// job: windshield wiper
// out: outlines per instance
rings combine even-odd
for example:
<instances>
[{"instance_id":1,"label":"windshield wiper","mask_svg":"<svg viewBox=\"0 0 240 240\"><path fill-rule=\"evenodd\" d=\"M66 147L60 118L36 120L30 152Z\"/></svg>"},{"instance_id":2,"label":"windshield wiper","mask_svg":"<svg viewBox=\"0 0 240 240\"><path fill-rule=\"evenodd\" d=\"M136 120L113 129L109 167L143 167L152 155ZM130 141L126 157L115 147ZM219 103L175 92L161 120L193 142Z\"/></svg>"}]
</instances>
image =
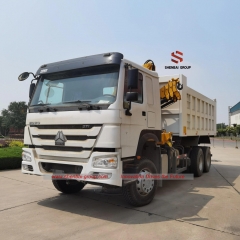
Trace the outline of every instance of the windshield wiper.
<instances>
[{"instance_id":1,"label":"windshield wiper","mask_svg":"<svg viewBox=\"0 0 240 240\"><path fill-rule=\"evenodd\" d=\"M30 105L33 106L44 106L51 105L51 103L38 103L40 104Z\"/></svg>"},{"instance_id":2,"label":"windshield wiper","mask_svg":"<svg viewBox=\"0 0 240 240\"><path fill-rule=\"evenodd\" d=\"M38 106L42 107L38 109L39 112L43 112L46 108L46 110L48 113L50 109L51 111L51 109L55 111L57 111L57 109L56 108L52 108L46 107L52 104L50 103L38 103L40 104L32 105L30 106Z\"/></svg>"},{"instance_id":3,"label":"windshield wiper","mask_svg":"<svg viewBox=\"0 0 240 240\"><path fill-rule=\"evenodd\" d=\"M75 101L63 102L64 103L87 103L92 101L89 100L83 101L81 100L77 100Z\"/></svg>"},{"instance_id":4,"label":"windshield wiper","mask_svg":"<svg viewBox=\"0 0 240 240\"><path fill-rule=\"evenodd\" d=\"M82 110L82 107L86 107L87 110L100 110L101 109L100 106L88 103L84 103L82 104L77 108L80 110Z\"/></svg>"},{"instance_id":5,"label":"windshield wiper","mask_svg":"<svg viewBox=\"0 0 240 240\"><path fill-rule=\"evenodd\" d=\"M92 110L96 109L97 110L102 109L97 105L92 104L88 103L92 101L88 100L83 100L85 101L79 100L75 100L77 101L63 102L64 103L80 103L80 104L78 108L80 110L82 110L84 106L85 107L86 107L87 110Z\"/></svg>"}]
</instances>

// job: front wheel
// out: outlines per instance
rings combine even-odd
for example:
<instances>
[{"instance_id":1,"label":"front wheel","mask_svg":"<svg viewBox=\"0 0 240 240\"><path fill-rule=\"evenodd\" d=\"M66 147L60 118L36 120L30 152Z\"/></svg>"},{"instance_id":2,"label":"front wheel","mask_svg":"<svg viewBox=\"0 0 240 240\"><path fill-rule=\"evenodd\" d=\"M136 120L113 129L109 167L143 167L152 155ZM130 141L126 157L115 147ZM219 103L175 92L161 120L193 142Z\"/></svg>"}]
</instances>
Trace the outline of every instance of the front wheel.
<instances>
[{"instance_id":1,"label":"front wheel","mask_svg":"<svg viewBox=\"0 0 240 240\"><path fill-rule=\"evenodd\" d=\"M52 180L54 187L59 191L63 193L68 194L77 193L83 189L85 185L85 183L81 182L76 181L78 180Z\"/></svg>"},{"instance_id":2,"label":"front wheel","mask_svg":"<svg viewBox=\"0 0 240 240\"><path fill-rule=\"evenodd\" d=\"M122 188L123 195L126 201L132 205L137 207L146 205L150 203L153 199L155 195L157 188L157 180L150 179L146 179L146 175L149 174L156 174L157 172L156 165L155 167L154 163L147 159L142 159L137 168L137 173L143 177L139 178L134 182L127 185Z\"/></svg>"}]
</instances>

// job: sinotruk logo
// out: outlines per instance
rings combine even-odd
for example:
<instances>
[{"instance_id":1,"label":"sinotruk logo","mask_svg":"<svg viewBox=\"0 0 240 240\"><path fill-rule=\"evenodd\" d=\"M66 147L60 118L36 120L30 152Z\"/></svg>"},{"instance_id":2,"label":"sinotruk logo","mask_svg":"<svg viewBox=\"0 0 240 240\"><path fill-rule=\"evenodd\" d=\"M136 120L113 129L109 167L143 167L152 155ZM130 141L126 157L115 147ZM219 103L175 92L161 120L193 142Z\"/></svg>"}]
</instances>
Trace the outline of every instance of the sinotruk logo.
<instances>
[{"instance_id":1,"label":"sinotruk logo","mask_svg":"<svg viewBox=\"0 0 240 240\"><path fill-rule=\"evenodd\" d=\"M183 55L183 53L179 51L178 52L177 50L175 55L175 53L173 52L172 51L171 56L175 58L175 59L171 59L171 61L177 64L178 64L178 63L183 61L183 58L179 56L178 56L179 55L184 56ZM174 60L176 59L177 59L180 61ZM177 55L176 54L179 54Z\"/></svg>"},{"instance_id":2,"label":"sinotruk logo","mask_svg":"<svg viewBox=\"0 0 240 240\"><path fill-rule=\"evenodd\" d=\"M176 64L183 62L183 53L179 51L175 51L177 52L172 52L171 55L172 56L171 61L175 63ZM190 66L180 66L180 67L175 65L173 66L165 66L165 69L189 69L192 67Z\"/></svg>"}]
</instances>

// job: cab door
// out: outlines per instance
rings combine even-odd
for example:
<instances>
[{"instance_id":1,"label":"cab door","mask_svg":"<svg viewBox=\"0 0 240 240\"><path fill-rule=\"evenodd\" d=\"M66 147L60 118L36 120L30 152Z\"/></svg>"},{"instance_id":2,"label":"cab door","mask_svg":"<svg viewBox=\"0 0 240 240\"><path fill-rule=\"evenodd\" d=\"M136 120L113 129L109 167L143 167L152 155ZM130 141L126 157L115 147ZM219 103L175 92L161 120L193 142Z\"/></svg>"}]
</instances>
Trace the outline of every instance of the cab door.
<instances>
[{"instance_id":1,"label":"cab door","mask_svg":"<svg viewBox=\"0 0 240 240\"><path fill-rule=\"evenodd\" d=\"M145 93L146 97L147 113L147 128L155 128L156 126L156 117L154 101L154 96L153 81L151 77L147 75L145 77L145 89L146 89Z\"/></svg>"},{"instance_id":2,"label":"cab door","mask_svg":"<svg viewBox=\"0 0 240 240\"><path fill-rule=\"evenodd\" d=\"M121 135L122 157L124 157L135 156L138 142L140 135L141 131L148 128L147 125L147 106L144 94L144 85L145 87L144 78L144 74L140 71L139 70L138 77L138 88L136 89L131 89L132 92L137 92L138 94L138 100L134 102L131 102L131 109L130 111L132 115L131 116L127 116L124 109L123 108L121 116L122 118ZM126 93L130 91L128 90L127 85L127 71L128 73L127 69L125 72L124 91L124 101L126 101Z\"/></svg>"}]
</instances>

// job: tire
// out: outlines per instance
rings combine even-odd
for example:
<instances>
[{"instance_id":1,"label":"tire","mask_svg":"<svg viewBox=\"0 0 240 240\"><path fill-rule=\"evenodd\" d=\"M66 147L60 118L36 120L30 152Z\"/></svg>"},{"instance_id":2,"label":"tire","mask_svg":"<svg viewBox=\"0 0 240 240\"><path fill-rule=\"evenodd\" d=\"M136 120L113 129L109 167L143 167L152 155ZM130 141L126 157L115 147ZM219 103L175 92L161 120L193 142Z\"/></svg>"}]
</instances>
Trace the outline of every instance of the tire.
<instances>
[{"instance_id":1,"label":"tire","mask_svg":"<svg viewBox=\"0 0 240 240\"><path fill-rule=\"evenodd\" d=\"M157 180L151 180L141 179L122 187L122 192L125 199L128 203L134 206L140 207L148 204L152 201L155 195L157 188ZM142 159L137 168L137 169L136 173L141 174L145 174L149 173L156 174L157 172L156 166L155 166L153 162L145 158L142 158ZM144 181L149 181L145 184L146 182Z\"/></svg>"},{"instance_id":2,"label":"tire","mask_svg":"<svg viewBox=\"0 0 240 240\"><path fill-rule=\"evenodd\" d=\"M190 169L192 174L193 172L195 177L199 177L203 174L204 164L204 157L202 149L198 147L194 147L191 152L190 154L191 164Z\"/></svg>"},{"instance_id":3,"label":"tire","mask_svg":"<svg viewBox=\"0 0 240 240\"><path fill-rule=\"evenodd\" d=\"M209 172L211 165L211 155L210 148L208 147L202 147L202 149L204 156L204 167L203 172Z\"/></svg>"},{"instance_id":4,"label":"tire","mask_svg":"<svg viewBox=\"0 0 240 240\"><path fill-rule=\"evenodd\" d=\"M68 194L77 193L83 189L85 185L85 183L81 182L76 181L78 180L52 180L54 187L59 191L63 193Z\"/></svg>"}]
</instances>

